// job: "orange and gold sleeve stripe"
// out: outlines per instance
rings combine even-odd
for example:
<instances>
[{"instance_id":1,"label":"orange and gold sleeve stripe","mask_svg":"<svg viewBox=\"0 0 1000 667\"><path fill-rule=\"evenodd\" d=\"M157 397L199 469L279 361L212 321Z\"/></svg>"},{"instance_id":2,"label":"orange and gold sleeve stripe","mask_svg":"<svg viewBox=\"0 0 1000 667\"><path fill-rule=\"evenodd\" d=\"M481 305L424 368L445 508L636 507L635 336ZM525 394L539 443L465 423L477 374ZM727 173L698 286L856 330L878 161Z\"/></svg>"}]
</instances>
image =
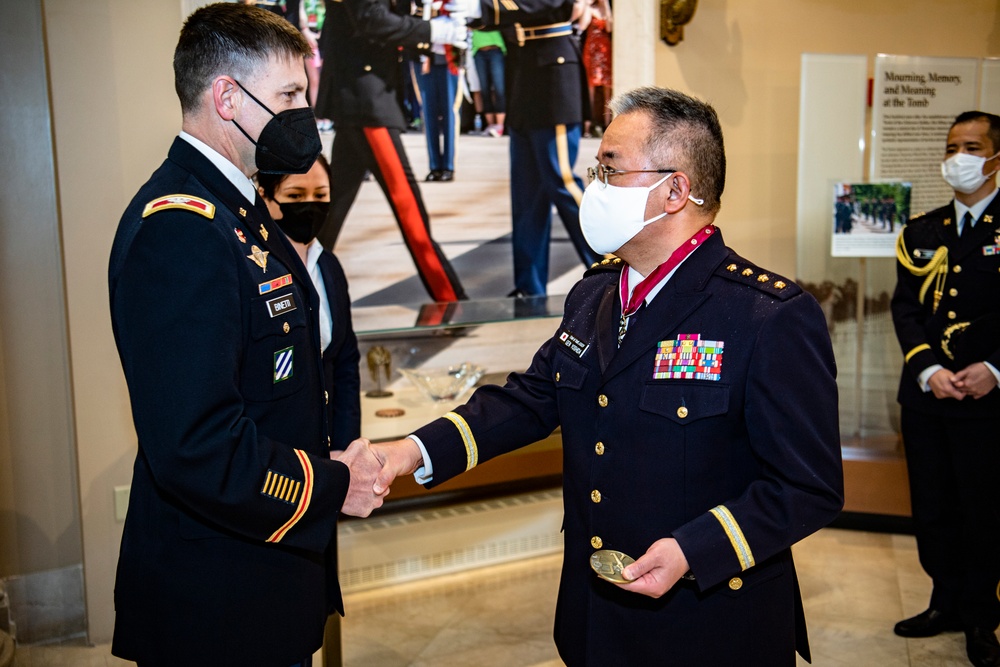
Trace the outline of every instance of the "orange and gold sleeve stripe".
<instances>
[{"instance_id":1,"label":"orange and gold sleeve stripe","mask_svg":"<svg viewBox=\"0 0 1000 667\"><path fill-rule=\"evenodd\" d=\"M275 543L280 542L290 529L295 526L304 515L308 509L310 504L314 485L314 473L311 462L306 454L301 450L296 449L294 451L298 458L303 469L304 479L302 486L302 492L297 507L291 518L268 538L266 542Z\"/></svg>"}]
</instances>

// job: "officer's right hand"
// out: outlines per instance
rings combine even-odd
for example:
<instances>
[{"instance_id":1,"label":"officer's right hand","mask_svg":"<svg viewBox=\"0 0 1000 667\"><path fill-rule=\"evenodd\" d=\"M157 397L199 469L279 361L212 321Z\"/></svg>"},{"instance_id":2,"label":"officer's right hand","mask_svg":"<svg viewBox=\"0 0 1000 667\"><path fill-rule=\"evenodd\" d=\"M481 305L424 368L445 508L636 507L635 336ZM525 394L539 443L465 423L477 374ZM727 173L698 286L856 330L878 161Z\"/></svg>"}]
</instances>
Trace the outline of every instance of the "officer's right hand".
<instances>
[{"instance_id":1,"label":"officer's right hand","mask_svg":"<svg viewBox=\"0 0 1000 667\"><path fill-rule=\"evenodd\" d=\"M955 386L955 375L950 370L942 368L933 374L928 381L928 385L936 398L940 399L949 398L953 398L957 400L962 400L965 396L961 389Z\"/></svg>"},{"instance_id":2,"label":"officer's right hand","mask_svg":"<svg viewBox=\"0 0 1000 667\"><path fill-rule=\"evenodd\" d=\"M373 453L370 448L370 440L359 438L351 443L345 451L335 453L331 452L331 458L338 460L348 466L350 473L350 484L341 511L352 516L366 517L376 508L381 507L385 493L379 494L374 493L373 486L382 468L382 464Z\"/></svg>"},{"instance_id":3,"label":"officer's right hand","mask_svg":"<svg viewBox=\"0 0 1000 667\"><path fill-rule=\"evenodd\" d=\"M468 40L468 30L464 21L457 20L450 16L440 16L430 20L431 30L431 42L436 45L449 45L461 48L466 48Z\"/></svg>"}]
</instances>

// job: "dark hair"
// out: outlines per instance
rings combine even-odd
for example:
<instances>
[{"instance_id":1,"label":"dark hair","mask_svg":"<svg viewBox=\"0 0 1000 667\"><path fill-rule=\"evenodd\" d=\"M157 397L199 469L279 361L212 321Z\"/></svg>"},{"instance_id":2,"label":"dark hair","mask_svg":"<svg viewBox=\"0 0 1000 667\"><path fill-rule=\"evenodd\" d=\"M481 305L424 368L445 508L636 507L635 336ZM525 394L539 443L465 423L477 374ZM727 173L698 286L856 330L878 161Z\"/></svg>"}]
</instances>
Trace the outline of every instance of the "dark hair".
<instances>
[{"instance_id":1,"label":"dark hair","mask_svg":"<svg viewBox=\"0 0 1000 667\"><path fill-rule=\"evenodd\" d=\"M608 104L615 116L642 111L649 114L654 125L646 145L648 154L671 164L656 165L660 168L676 168L689 174L692 181L692 196L703 199L705 211L716 212L720 207L725 183L726 165L723 136L717 114L711 105L674 90L649 86L639 88L616 95Z\"/></svg>"},{"instance_id":2,"label":"dark hair","mask_svg":"<svg viewBox=\"0 0 1000 667\"><path fill-rule=\"evenodd\" d=\"M238 78L250 78L271 56L294 58L311 55L311 49L299 31L284 19L269 11L253 6L230 3L216 3L200 8L190 15L182 28L174 56L175 88L184 113L198 110L201 95L217 76L225 74Z\"/></svg>"},{"instance_id":3,"label":"dark hair","mask_svg":"<svg viewBox=\"0 0 1000 667\"><path fill-rule=\"evenodd\" d=\"M976 111L968 111L960 114L956 117L949 131L957 125L968 122L980 120L988 121L989 126L987 135L992 143L993 153L1000 152L1000 116L986 112Z\"/></svg>"},{"instance_id":4,"label":"dark hair","mask_svg":"<svg viewBox=\"0 0 1000 667\"><path fill-rule=\"evenodd\" d=\"M261 195L264 199L275 201L275 194L280 185L291 175L289 174L276 174L262 173L258 172L256 176L256 180L258 187L262 190ZM316 162L321 163L329 178L330 172L329 162L322 153L317 158Z\"/></svg>"}]
</instances>

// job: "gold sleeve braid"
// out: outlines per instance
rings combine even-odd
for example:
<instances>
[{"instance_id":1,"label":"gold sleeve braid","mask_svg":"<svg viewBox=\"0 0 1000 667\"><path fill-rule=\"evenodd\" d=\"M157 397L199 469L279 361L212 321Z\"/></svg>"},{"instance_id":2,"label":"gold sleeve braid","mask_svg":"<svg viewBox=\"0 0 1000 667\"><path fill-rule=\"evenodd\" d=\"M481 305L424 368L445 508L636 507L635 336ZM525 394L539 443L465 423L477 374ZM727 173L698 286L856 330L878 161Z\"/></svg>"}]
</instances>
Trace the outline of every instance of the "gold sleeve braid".
<instances>
[{"instance_id":1,"label":"gold sleeve braid","mask_svg":"<svg viewBox=\"0 0 1000 667\"><path fill-rule=\"evenodd\" d=\"M918 297L921 303L924 303L927 292L933 282L934 288L934 296L932 312L936 311L943 293L943 289L948 270L948 250L946 246L939 246L930 260L924 267L917 267L910 258L904 242L904 234L900 233L897 238L896 251L896 257L900 264L916 277L926 277L920 289Z\"/></svg>"}]
</instances>

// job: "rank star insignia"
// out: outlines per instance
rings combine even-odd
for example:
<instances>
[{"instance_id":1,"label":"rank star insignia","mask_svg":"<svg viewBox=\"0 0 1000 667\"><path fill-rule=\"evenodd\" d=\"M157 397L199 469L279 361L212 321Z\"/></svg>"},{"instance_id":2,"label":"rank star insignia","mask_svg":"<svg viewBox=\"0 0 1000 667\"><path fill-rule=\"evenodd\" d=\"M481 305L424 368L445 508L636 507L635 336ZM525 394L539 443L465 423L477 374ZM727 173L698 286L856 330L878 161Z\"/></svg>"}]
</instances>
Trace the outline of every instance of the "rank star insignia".
<instances>
[{"instance_id":1,"label":"rank star insignia","mask_svg":"<svg viewBox=\"0 0 1000 667\"><path fill-rule=\"evenodd\" d=\"M246 217L247 213L246 209L241 207L239 209L239 213L241 217Z\"/></svg>"},{"instance_id":2,"label":"rank star insignia","mask_svg":"<svg viewBox=\"0 0 1000 667\"><path fill-rule=\"evenodd\" d=\"M984 222L992 224L993 222L993 216L991 215L985 215L983 218Z\"/></svg>"},{"instance_id":3,"label":"rank star insignia","mask_svg":"<svg viewBox=\"0 0 1000 667\"><path fill-rule=\"evenodd\" d=\"M944 227L945 226L949 226L951 223L952 222L950 218L945 218L943 222Z\"/></svg>"},{"instance_id":4,"label":"rank star insignia","mask_svg":"<svg viewBox=\"0 0 1000 667\"><path fill-rule=\"evenodd\" d=\"M244 233L238 228L234 228L234 231L237 237L241 243L246 244L247 242Z\"/></svg>"},{"instance_id":5,"label":"rank star insignia","mask_svg":"<svg viewBox=\"0 0 1000 667\"><path fill-rule=\"evenodd\" d=\"M251 255L247 255L247 258L253 260L266 274L267 257L270 251L262 251L257 245L252 245L251 249L252 253Z\"/></svg>"},{"instance_id":6,"label":"rank star insignia","mask_svg":"<svg viewBox=\"0 0 1000 667\"><path fill-rule=\"evenodd\" d=\"M268 239L269 234L263 224L261 224L260 229L260 230L261 235L266 242Z\"/></svg>"}]
</instances>

